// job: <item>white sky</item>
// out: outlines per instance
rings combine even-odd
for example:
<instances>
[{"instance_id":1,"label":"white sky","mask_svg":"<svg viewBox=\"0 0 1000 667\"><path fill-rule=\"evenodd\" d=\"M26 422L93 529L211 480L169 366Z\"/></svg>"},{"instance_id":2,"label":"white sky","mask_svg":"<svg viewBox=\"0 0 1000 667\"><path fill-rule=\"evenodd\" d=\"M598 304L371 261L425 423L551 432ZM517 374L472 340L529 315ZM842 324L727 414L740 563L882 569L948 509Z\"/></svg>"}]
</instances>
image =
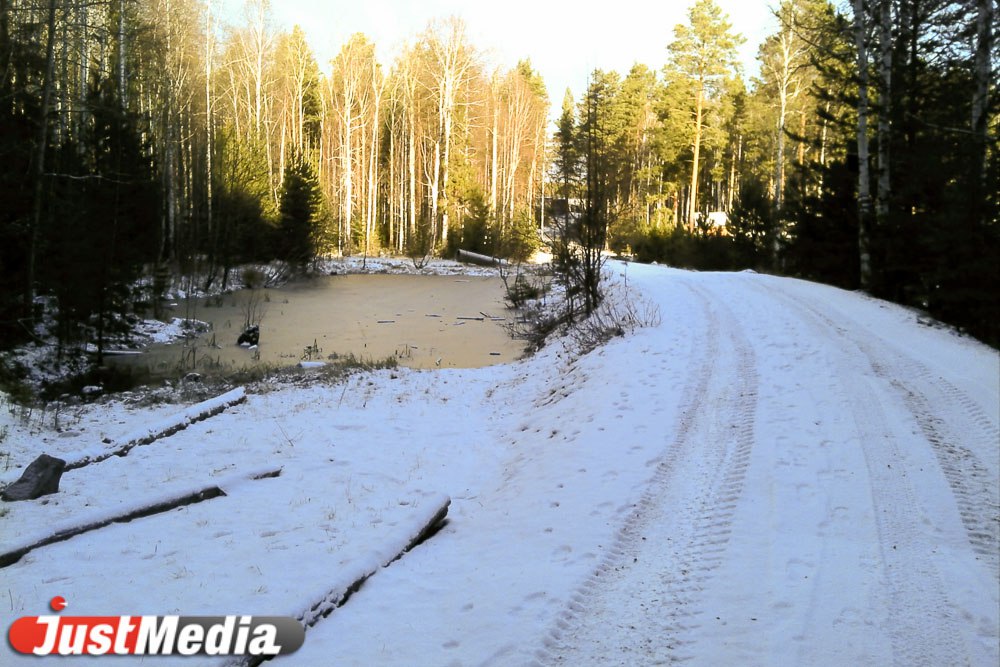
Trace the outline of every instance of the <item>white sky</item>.
<instances>
[{"instance_id":1,"label":"white sky","mask_svg":"<svg viewBox=\"0 0 1000 667\"><path fill-rule=\"evenodd\" d=\"M289 29L296 24L302 26L322 70L329 71L328 64L351 34L362 31L377 44L380 59L389 66L398 46L423 31L431 19L457 15L465 20L473 46L485 51L490 64L510 66L527 57L544 78L556 114L567 86L577 98L586 85L588 74L595 68L617 71L623 75L638 61L658 71L666 60L666 45L671 41L675 24L686 22L687 9L694 0L613 0L602 4L563 0L346 0L271 0L275 27ZM775 27L769 8L777 0L715 0L729 16L735 30L747 38L740 51L745 73L756 74L755 58L760 41ZM243 0L220 0L227 14L234 18L242 15Z\"/></svg>"}]
</instances>

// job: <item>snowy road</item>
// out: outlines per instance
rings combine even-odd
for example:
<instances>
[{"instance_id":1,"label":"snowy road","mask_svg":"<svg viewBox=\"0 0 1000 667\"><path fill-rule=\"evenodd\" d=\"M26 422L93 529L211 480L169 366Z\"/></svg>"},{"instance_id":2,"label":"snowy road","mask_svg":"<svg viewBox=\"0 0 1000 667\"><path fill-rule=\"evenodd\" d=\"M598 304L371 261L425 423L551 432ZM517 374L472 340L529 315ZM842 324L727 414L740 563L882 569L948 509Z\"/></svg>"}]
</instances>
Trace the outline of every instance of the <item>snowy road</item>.
<instances>
[{"instance_id":1,"label":"snowy road","mask_svg":"<svg viewBox=\"0 0 1000 667\"><path fill-rule=\"evenodd\" d=\"M105 513L115 501L92 491L139 478L146 487L200 484L278 461L286 470L279 479L243 484L224 499L94 533L40 550L0 573L15 616L35 612L56 593L95 613L293 613L348 567L359 567L412 526L409 518L427 497L451 496L449 523L435 537L371 577L349 602L309 630L303 648L276 663L292 665L824 665L997 665L1000 636L1000 365L996 351L938 328L921 325L910 311L860 295L815 284L752 274L700 274L647 266L614 264L612 268L661 310L662 322L580 357L556 343L524 363L472 370L382 372L355 378L344 389L315 387L250 396L245 404L122 459L84 469L87 484L64 483L63 501L17 511L73 522L76 498ZM99 578L110 561L124 581L146 581L140 593ZM144 416L123 416L122 432Z\"/></svg>"},{"instance_id":2,"label":"snowy road","mask_svg":"<svg viewBox=\"0 0 1000 667\"><path fill-rule=\"evenodd\" d=\"M551 633L543 663L652 664L679 660L703 664L996 664L997 521L996 416L983 407L996 395L957 368L940 375L877 329L855 320L836 303L858 310L840 293L811 285L758 277L734 276L727 279L691 279L691 287L710 305L709 336L723 344L706 346L708 383L699 386L690 428L674 436L681 453L662 465L634 521L623 528L619 557L599 568L577 593L570 611Z\"/></svg>"}]
</instances>

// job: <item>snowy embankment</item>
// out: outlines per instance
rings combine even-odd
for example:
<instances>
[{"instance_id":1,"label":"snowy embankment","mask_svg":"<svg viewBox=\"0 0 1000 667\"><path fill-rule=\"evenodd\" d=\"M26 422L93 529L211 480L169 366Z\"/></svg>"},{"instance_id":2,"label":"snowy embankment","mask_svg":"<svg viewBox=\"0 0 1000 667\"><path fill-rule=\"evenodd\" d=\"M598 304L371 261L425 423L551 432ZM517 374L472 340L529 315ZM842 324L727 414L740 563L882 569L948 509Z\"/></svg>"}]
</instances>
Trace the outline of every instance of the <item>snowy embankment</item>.
<instances>
[{"instance_id":1,"label":"snowy embankment","mask_svg":"<svg viewBox=\"0 0 1000 667\"><path fill-rule=\"evenodd\" d=\"M31 502L66 519L175 490L219 484L227 495L41 547L0 571L10 599L2 621L42 612L53 595L66 596L72 614L301 614L359 571L378 569L349 601L308 630L303 648L278 662L291 665L646 664L682 660L695 664L997 664L998 657L998 486L1000 375L997 352L942 330L920 326L911 311L825 286L752 274L698 274L630 264L628 282L659 306L663 322L580 356L556 343L526 362L471 370L387 371L353 377L344 386L289 389L263 394L146 447L67 474L59 494ZM381 567L445 496L451 499L448 522L437 535L387 567ZM82 414L80 439L131 433L150 417L118 411L111 427ZM250 471L280 465L280 477L253 480ZM23 467L37 451L21 446L12 463ZM8 438L40 439L11 422ZM25 665L4 646L0 663ZM85 447L49 438L68 452Z\"/></svg>"}]
</instances>

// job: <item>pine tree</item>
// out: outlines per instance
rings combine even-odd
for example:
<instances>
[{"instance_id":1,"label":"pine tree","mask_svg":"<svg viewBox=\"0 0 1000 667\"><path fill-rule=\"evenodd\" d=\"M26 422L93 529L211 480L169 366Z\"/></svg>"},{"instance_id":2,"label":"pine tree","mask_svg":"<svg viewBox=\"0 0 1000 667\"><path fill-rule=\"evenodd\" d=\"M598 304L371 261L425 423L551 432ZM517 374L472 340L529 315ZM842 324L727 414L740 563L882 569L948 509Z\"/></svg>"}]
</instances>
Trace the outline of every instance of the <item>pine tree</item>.
<instances>
[{"instance_id":1,"label":"pine tree","mask_svg":"<svg viewBox=\"0 0 1000 667\"><path fill-rule=\"evenodd\" d=\"M687 216L688 225L693 226L697 217L701 150L704 131L706 127L706 113L723 89L724 80L736 72L736 49L743 40L742 36L732 33L728 18L713 0L697 0L688 13L689 25L679 24L674 29L675 40L669 45L670 61L666 70L668 85L681 85L688 93L688 123L692 152L691 183Z\"/></svg>"}]
</instances>

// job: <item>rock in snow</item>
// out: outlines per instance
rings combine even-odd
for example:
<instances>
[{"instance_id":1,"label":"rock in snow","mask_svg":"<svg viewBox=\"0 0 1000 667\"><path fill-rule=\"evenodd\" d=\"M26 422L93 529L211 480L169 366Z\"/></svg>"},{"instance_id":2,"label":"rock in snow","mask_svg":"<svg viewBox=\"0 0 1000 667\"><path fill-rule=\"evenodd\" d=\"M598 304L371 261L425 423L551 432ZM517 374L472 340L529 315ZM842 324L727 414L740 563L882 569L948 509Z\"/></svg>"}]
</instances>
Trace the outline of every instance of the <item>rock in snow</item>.
<instances>
[{"instance_id":1,"label":"rock in snow","mask_svg":"<svg viewBox=\"0 0 1000 667\"><path fill-rule=\"evenodd\" d=\"M62 459L43 454L35 459L25 470L19 479L5 489L0 496L5 501L9 502L35 499L41 496L58 492L60 479L67 463Z\"/></svg>"}]
</instances>

